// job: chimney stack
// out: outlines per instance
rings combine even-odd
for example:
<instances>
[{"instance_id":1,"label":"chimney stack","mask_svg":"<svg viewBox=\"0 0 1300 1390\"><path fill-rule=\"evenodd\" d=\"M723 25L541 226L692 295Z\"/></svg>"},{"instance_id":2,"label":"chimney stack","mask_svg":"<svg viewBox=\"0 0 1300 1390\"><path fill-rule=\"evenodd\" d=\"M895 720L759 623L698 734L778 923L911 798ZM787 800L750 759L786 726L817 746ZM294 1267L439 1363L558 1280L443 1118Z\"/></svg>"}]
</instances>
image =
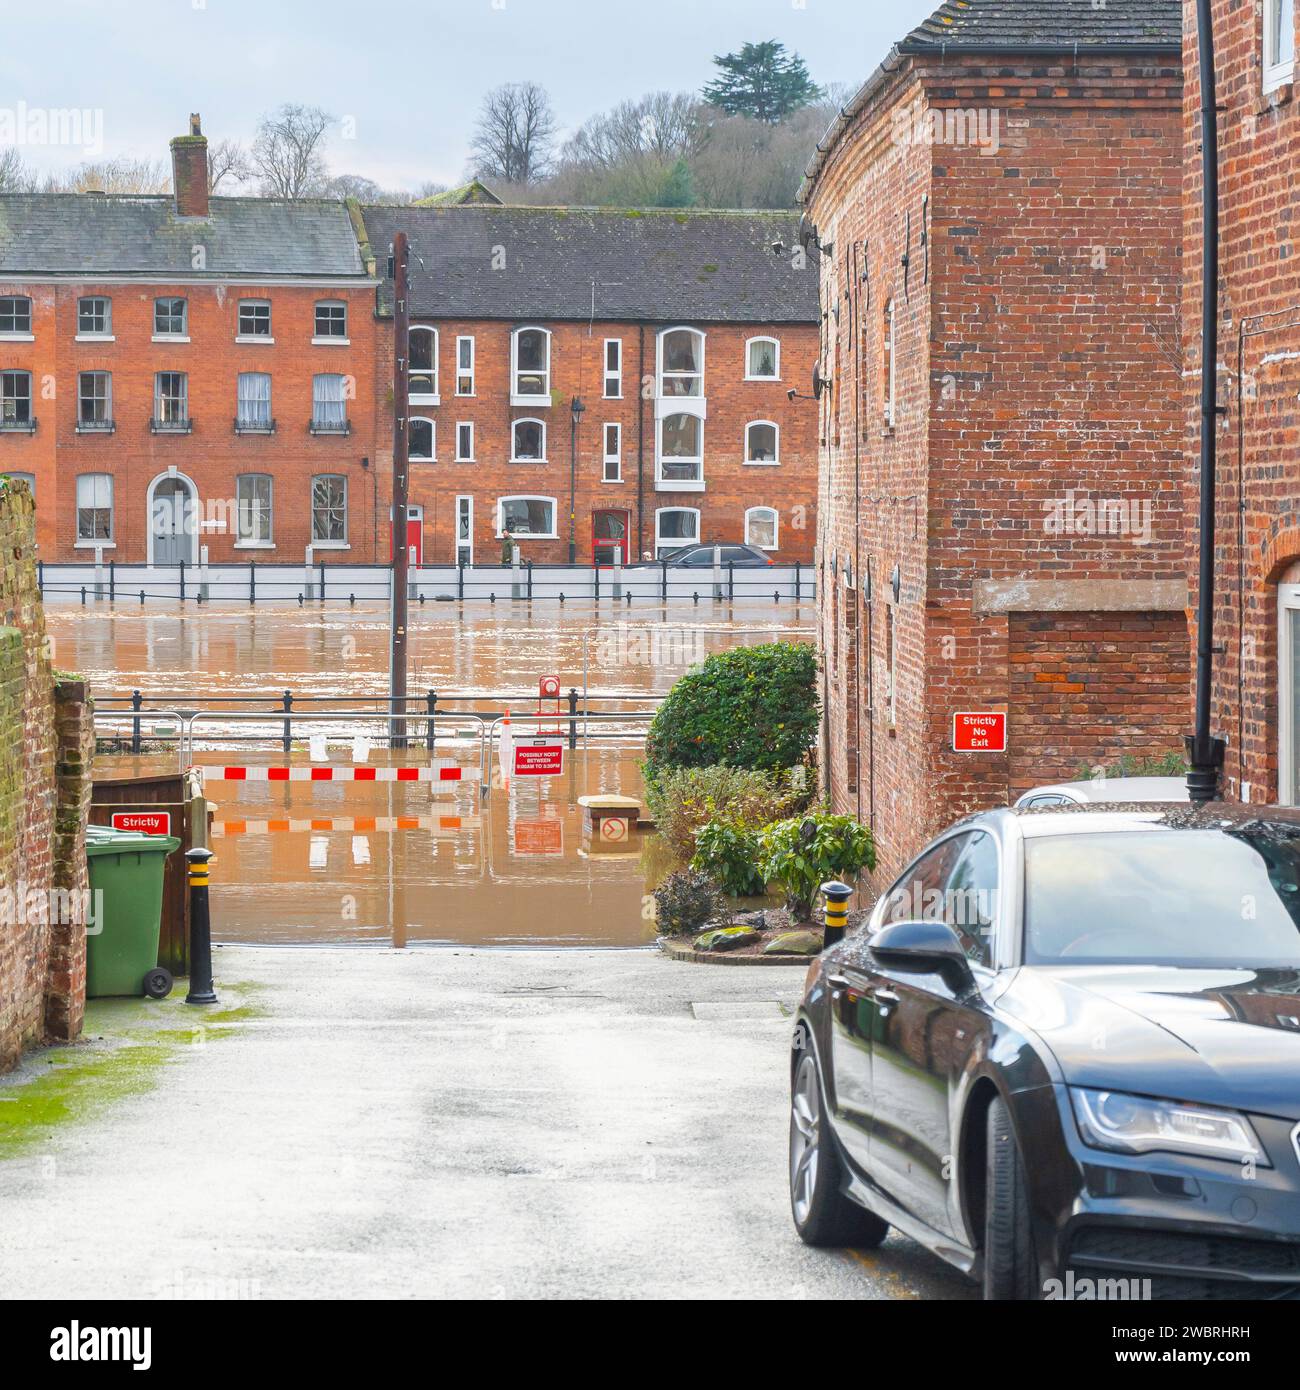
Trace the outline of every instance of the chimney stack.
<instances>
[{"instance_id":1,"label":"chimney stack","mask_svg":"<svg viewBox=\"0 0 1300 1390\"><path fill-rule=\"evenodd\" d=\"M174 200L178 217L205 218L209 216L207 140L202 133L199 113L192 113L190 119L190 135L173 138L170 143L172 159Z\"/></svg>"}]
</instances>

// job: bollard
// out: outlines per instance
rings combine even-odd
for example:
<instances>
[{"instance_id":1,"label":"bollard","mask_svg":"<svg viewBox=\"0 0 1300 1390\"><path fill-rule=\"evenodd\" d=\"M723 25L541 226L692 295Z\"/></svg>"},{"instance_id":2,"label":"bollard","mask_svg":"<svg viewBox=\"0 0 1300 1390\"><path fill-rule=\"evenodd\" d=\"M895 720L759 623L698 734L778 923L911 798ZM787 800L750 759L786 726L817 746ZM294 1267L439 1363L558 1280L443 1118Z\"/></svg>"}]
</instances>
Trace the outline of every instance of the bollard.
<instances>
[{"instance_id":1,"label":"bollard","mask_svg":"<svg viewBox=\"0 0 1300 1390\"><path fill-rule=\"evenodd\" d=\"M848 902L853 892L851 887L840 881L832 880L822 884L820 890L825 899L824 916L825 925L823 951L843 940L847 925Z\"/></svg>"},{"instance_id":2,"label":"bollard","mask_svg":"<svg viewBox=\"0 0 1300 1390\"><path fill-rule=\"evenodd\" d=\"M132 719L132 732L131 751L133 755L138 755L141 751L141 721L138 713ZM142 707L143 701L142 692L137 689L132 692L131 701L132 709L138 712Z\"/></svg>"},{"instance_id":3,"label":"bollard","mask_svg":"<svg viewBox=\"0 0 1300 1390\"><path fill-rule=\"evenodd\" d=\"M189 1004L213 1004L219 1002L213 988L209 904L209 865L214 856L210 850L203 848L194 848L186 852L189 872L190 914L189 979L190 985L185 1002Z\"/></svg>"},{"instance_id":4,"label":"bollard","mask_svg":"<svg viewBox=\"0 0 1300 1390\"><path fill-rule=\"evenodd\" d=\"M436 691L429 689L426 694L426 706L428 719L426 741L427 750L432 754L435 750L435 722L437 699Z\"/></svg>"},{"instance_id":5,"label":"bollard","mask_svg":"<svg viewBox=\"0 0 1300 1390\"><path fill-rule=\"evenodd\" d=\"M569 726L569 749L577 749L577 728L578 694L576 688L570 688L568 692Z\"/></svg>"},{"instance_id":6,"label":"bollard","mask_svg":"<svg viewBox=\"0 0 1300 1390\"><path fill-rule=\"evenodd\" d=\"M283 721L282 744L283 750L287 755L291 750L292 743L291 720L287 717ZM287 715L292 710L293 702L293 696L290 690L284 690L282 697L282 707Z\"/></svg>"}]
</instances>

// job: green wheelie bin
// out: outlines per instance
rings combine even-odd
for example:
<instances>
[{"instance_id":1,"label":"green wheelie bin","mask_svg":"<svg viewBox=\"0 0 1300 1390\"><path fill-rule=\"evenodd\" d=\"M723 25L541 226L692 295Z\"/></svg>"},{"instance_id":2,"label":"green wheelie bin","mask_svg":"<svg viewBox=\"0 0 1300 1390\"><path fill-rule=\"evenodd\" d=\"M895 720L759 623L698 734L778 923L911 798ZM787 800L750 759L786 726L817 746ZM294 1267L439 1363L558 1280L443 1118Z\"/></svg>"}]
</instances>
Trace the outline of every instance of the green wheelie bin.
<instances>
[{"instance_id":1,"label":"green wheelie bin","mask_svg":"<svg viewBox=\"0 0 1300 1390\"><path fill-rule=\"evenodd\" d=\"M89 825L85 834L90 886L97 919L88 932L87 997L134 996L166 997L172 987L172 975L158 963L165 858L181 846L179 838Z\"/></svg>"}]
</instances>

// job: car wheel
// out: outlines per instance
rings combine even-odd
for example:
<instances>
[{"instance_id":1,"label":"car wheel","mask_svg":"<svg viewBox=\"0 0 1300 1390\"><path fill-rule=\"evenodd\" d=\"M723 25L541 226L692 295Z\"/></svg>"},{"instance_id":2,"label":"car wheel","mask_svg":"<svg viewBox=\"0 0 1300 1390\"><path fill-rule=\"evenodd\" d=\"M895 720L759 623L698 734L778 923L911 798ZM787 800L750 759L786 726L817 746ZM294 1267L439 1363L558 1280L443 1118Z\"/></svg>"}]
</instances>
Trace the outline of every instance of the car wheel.
<instances>
[{"instance_id":1,"label":"car wheel","mask_svg":"<svg viewBox=\"0 0 1300 1390\"><path fill-rule=\"evenodd\" d=\"M987 1118L987 1160L984 1255L984 1297L988 1300L1035 1300L1039 1295L1024 1163L1005 1102L999 1097L992 1102Z\"/></svg>"},{"instance_id":2,"label":"car wheel","mask_svg":"<svg viewBox=\"0 0 1300 1390\"><path fill-rule=\"evenodd\" d=\"M839 1188L844 1170L835 1143L824 1121L825 1109L819 1072L814 1054L808 1049L797 1066L792 1092L789 1153L789 1170L792 1213L797 1232L805 1243L819 1247L851 1246L872 1249L883 1241L890 1227L883 1220L848 1199Z\"/></svg>"}]
</instances>

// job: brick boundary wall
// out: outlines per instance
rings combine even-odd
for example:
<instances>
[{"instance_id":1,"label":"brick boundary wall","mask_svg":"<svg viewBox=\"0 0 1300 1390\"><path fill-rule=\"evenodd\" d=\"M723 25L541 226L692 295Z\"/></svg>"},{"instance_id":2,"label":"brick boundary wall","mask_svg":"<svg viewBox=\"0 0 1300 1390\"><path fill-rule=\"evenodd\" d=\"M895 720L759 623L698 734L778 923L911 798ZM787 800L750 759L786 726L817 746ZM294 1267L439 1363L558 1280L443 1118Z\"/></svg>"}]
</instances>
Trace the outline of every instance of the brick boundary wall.
<instances>
[{"instance_id":1,"label":"brick boundary wall","mask_svg":"<svg viewBox=\"0 0 1300 1390\"><path fill-rule=\"evenodd\" d=\"M84 842L89 803L94 742L92 706L84 682L55 675L36 581L33 502L24 484L0 489L0 1073L14 1066L23 1050L46 1041L70 1041L80 1034L84 1010L86 933L84 923L50 922L51 890L82 892L88 887Z\"/></svg>"}]
</instances>

